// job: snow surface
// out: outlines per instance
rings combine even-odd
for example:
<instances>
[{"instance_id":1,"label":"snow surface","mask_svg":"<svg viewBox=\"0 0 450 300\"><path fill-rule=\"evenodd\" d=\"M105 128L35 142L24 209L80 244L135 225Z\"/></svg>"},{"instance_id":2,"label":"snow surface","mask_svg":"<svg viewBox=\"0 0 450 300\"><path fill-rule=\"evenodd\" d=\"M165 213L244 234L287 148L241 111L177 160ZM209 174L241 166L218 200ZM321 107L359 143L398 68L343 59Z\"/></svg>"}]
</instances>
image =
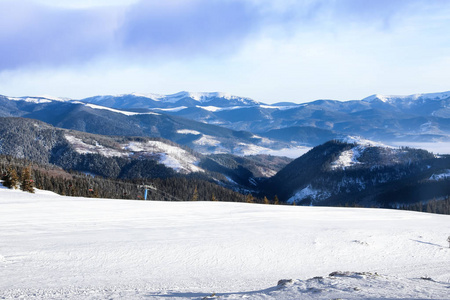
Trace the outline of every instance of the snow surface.
<instances>
[{"instance_id":1,"label":"snow surface","mask_svg":"<svg viewBox=\"0 0 450 300\"><path fill-rule=\"evenodd\" d=\"M183 106L179 106L181 107L167 108L152 108L155 110L162 111L173 112L177 112L185 109L189 107Z\"/></svg>"},{"instance_id":2,"label":"snow surface","mask_svg":"<svg viewBox=\"0 0 450 300\"><path fill-rule=\"evenodd\" d=\"M127 111L120 110L107 107L93 104L89 104L81 102L77 102L91 108L96 109L106 110L111 111L116 113L120 113L128 116L139 115L160 115L160 114L153 112L140 113Z\"/></svg>"},{"instance_id":3,"label":"snow surface","mask_svg":"<svg viewBox=\"0 0 450 300\"><path fill-rule=\"evenodd\" d=\"M193 130L183 129L181 130L177 130L177 133L181 134L185 134L200 135L201 133L197 131Z\"/></svg>"},{"instance_id":4,"label":"snow surface","mask_svg":"<svg viewBox=\"0 0 450 300\"><path fill-rule=\"evenodd\" d=\"M166 202L94 199L58 196L48 192L26 193L16 190L0 189L0 299L218 299L376 299L448 299L450 288L450 251L446 240L450 231L450 216L393 210L262 205L256 204L212 202ZM369 272L365 273L337 273L333 276L327 276L335 271ZM279 279L294 279L283 284L277 285Z\"/></svg>"}]
</instances>

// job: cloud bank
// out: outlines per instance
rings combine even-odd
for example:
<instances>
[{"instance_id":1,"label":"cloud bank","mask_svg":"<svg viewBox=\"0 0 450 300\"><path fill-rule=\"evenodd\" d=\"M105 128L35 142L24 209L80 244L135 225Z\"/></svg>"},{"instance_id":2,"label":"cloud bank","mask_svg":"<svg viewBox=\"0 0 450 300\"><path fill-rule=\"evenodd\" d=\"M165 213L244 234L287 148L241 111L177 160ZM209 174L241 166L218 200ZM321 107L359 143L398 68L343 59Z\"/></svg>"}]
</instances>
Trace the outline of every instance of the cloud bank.
<instances>
[{"instance_id":1,"label":"cloud bank","mask_svg":"<svg viewBox=\"0 0 450 300\"><path fill-rule=\"evenodd\" d=\"M183 57L210 53L214 55L226 54L236 48L250 34L258 29L260 20L257 12L247 1L230 1L202 0L184 1L177 0L173 1L144 1L124 7L110 7L77 9L47 6L33 2L15 1L0 2L0 45L0 70L11 69L32 64L37 65L57 65L83 62L103 55L136 56L143 58L157 56L170 57Z\"/></svg>"},{"instance_id":2,"label":"cloud bank","mask_svg":"<svg viewBox=\"0 0 450 300\"><path fill-rule=\"evenodd\" d=\"M408 94L449 90L447 75L450 64L450 1L432 0L174 0L167 1L155 0L0 0L0 93L12 95L52 94L56 96L84 97L96 94L136 92L175 93L181 90L200 91L225 91L267 102L288 101L307 101L320 98L359 99L375 93L388 94Z\"/></svg>"},{"instance_id":3,"label":"cloud bank","mask_svg":"<svg viewBox=\"0 0 450 300\"><path fill-rule=\"evenodd\" d=\"M244 43L257 38L273 28L278 28L278 34L308 30L311 26L333 30L340 27L357 23L374 24L384 30L389 29L394 19L406 11L433 6L437 1L379 0L375 1L350 0L282 1L220 0L182 0L164 1L154 0L142 1L125 6L86 7L81 9L66 7L45 5L39 2L27 1L7 1L0 1L0 70L14 69L29 65L50 66L79 63L107 55L117 56L123 59L131 58L150 59L183 59L195 56L218 56L232 54Z\"/></svg>"}]
</instances>

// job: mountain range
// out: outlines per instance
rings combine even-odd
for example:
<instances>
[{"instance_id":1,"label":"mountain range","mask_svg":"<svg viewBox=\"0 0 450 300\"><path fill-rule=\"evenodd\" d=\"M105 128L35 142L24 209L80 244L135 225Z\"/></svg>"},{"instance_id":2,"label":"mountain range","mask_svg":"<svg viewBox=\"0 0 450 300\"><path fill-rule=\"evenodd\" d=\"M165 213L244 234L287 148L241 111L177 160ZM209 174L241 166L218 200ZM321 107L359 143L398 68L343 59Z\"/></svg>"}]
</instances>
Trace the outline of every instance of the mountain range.
<instances>
[{"instance_id":1,"label":"mountain range","mask_svg":"<svg viewBox=\"0 0 450 300\"><path fill-rule=\"evenodd\" d=\"M237 131L225 127L199 122L176 116L152 112L140 113L125 111L87 103L76 100L65 100L36 97L11 98L0 96L0 117L19 117L37 119L58 127L96 134L109 135L158 137L164 138L189 147L201 153L229 153L241 155L247 155L264 153L272 150L293 147L290 143L275 141L259 136L247 131ZM301 152L305 148L298 147Z\"/></svg>"},{"instance_id":2,"label":"mountain range","mask_svg":"<svg viewBox=\"0 0 450 300\"><path fill-rule=\"evenodd\" d=\"M299 146L313 147L331 139L354 135L385 143L418 141L423 142L450 141L450 92L395 96L373 95L360 100L343 101L331 100L320 100L300 104L290 103L266 104L244 97L235 96L224 93L199 93L181 92L171 95L144 94L105 95L76 100L46 97L0 97L0 101L3 106L2 116L21 116L39 119L55 126L103 134L136 135L159 136L190 147L202 153L223 153L248 154ZM89 116L94 116L108 126L99 127Z\"/></svg>"},{"instance_id":3,"label":"mountain range","mask_svg":"<svg viewBox=\"0 0 450 300\"><path fill-rule=\"evenodd\" d=\"M197 93L182 92L172 95L139 95L135 94L115 96L100 96L83 99L80 101L125 110L144 110L163 113L178 116L205 123L219 125L230 129L249 131L264 137L272 137L276 135L281 141L294 142L310 146L314 146L331 137L346 135L358 135L368 139L389 142L409 141L413 140L422 141L448 141L450 137L450 92L422 94L417 94L406 96L395 96L373 95L360 100L345 101L327 100L319 100L307 103L298 104L292 103L281 103L270 105L246 98L220 93ZM327 137L321 140L318 136Z\"/></svg>"},{"instance_id":4,"label":"mountain range","mask_svg":"<svg viewBox=\"0 0 450 300\"><path fill-rule=\"evenodd\" d=\"M78 100L47 97L14 97L0 96L0 153L6 154L111 178L153 178L193 174L244 193L252 193L259 196L278 197L282 202L319 205L338 205L351 204L369 206L388 206L443 197L449 194L448 185L450 165L448 156L436 156L426 151L406 148L393 148L384 144L395 141L448 141L450 136L450 92L404 96L390 96L374 95L361 100L345 101L321 100L300 104L291 103L265 104L247 98L221 93L194 93L183 92L172 95L139 95L99 96ZM286 149L293 150L295 159L263 155Z\"/></svg>"}]
</instances>

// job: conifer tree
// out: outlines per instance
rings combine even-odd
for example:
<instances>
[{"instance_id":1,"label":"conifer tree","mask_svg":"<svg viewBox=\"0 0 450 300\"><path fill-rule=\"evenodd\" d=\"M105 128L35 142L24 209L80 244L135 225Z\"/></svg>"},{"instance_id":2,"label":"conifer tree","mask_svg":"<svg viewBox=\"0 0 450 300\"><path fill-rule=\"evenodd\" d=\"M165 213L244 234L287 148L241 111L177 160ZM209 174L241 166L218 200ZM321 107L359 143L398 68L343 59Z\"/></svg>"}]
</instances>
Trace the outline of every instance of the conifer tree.
<instances>
[{"instance_id":1,"label":"conifer tree","mask_svg":"<svg viewBox=\"0 0 450 300\"><path fill-rule=\"evenodd\" d=\"M29 167L22 169L21 183L21 187L20 185L21 190L32 193L34 193L34 181L32 180L30 167Z\"/></svg>"},{"instance_id":2,"label":"conifer tree","mask_svg":"<svg viewBox=\"0 0 450 300\"><path fill-rule=\"evenodd\" d=\"M6 173L2 180L4 180L3 185L8 188L12 188L16 189L19 182L19 178L15 169L9 166L6 171Z\"/></svg>"},{"instance_id":3,"label":"conifer tree","mask_svg":"<svg viewBox=\"0 0 450 300\"><path fill-rule=\"evenodd\" d=\"M196 185L192 196L192 201L197 201L198 199L198 192L197 187Z\"/></svg>"},{"instance_id":4,"label":"conifer tree","mask_svg":"<svg viewBox=\"0 0 450 300\"><path fill-rule=\"evenodd\" d=\"M214 194L212 194L212 199L210 200L214 201L218 201Z\"/></svg>"},{"instance_id":5,"label":"conifer tree","mask_svg":"<svg viewBox=\"0 0 450 300\"><path fill-rule=\"evenodd\" d=\"M253 198L252 194L247 194L245 202L246 201L248 203L253 203L254 197Z\"/></svg>"},{"instance_id":6,"label":"conifer tree","mask_svg":"<svg viewBox=\"0 0 450 300\"><path fill-rule=\"evenodd\" d=\"M279 200L277 196L278 195L275 195L274 200L274 204L277 205L279 204Z\"/></svg>"},{"instance_id":7,"label":"conifer tree","mask_svg":"<svg viewBox=\"0 0 450 300\"><path fill-rule=\"evenodd\" d=\"M265 204L270 204L270 203L267 197L265 196L264 195L263 202Z\"/></svg>"}]
</instances>

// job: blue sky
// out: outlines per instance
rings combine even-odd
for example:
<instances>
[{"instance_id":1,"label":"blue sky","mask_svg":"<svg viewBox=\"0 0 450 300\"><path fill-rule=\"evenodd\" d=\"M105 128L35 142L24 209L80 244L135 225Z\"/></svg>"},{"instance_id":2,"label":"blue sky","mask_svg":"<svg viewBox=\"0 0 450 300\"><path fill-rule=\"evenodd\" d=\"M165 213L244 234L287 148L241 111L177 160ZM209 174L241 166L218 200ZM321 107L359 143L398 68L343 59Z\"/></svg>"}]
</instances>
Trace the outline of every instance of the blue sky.
<instances>
[{"instance_id":1,"label":"blue sky","mask_svg":"<svg viewBox=\"0 0 450 300\"><path fill-rule=\"evenodd\" d=\"M170 94L184 90L196 92L222 91L269 103L284 101L302 102L320 99L350 100L363 98L372 94L405 94L450 91L450 1L442 0L238 0L127 0L27 0L0 0L0 94L13 96L40 95L80 98L101 94L144 93Z\"/></svg>"}]
</instances>

